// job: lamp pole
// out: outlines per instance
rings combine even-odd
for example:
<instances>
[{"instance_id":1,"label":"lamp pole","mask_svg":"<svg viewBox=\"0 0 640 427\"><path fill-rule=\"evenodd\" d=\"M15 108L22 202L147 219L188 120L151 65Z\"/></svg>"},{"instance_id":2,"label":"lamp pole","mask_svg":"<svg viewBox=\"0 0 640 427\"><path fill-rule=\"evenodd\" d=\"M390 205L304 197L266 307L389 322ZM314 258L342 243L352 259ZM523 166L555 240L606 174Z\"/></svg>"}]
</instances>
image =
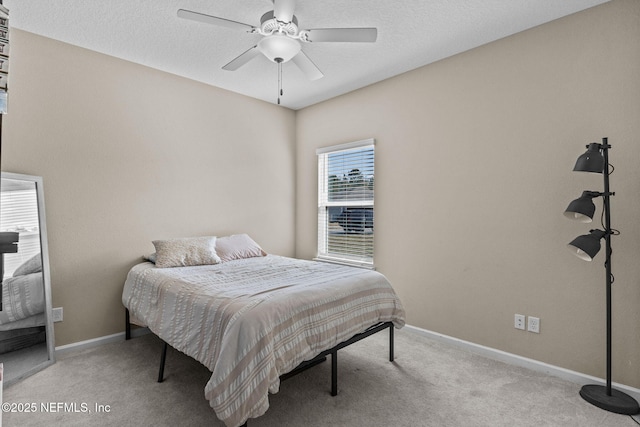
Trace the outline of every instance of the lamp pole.
<instances>
[{"instance_id":1,"label":"lamp pole","mask_svg":"<svg viewBox=\"0 0 640 427\"><path fill-rule=\"evenodd\" d=\"M604 193L603 198L605 226L605 251L606 258L605 262L606 276L606 357L607 361L606 366L606 393L608 397L612 395L611 379L612 373L611 363L612 351L612 275L611 256L612 252L611 245L611 236L610 199L609 174L608 149L609 149L608 138L603 138L602 143L602 147L604 162L604 168L603 172L604 180Z\"/></svg>"}]
</instances>

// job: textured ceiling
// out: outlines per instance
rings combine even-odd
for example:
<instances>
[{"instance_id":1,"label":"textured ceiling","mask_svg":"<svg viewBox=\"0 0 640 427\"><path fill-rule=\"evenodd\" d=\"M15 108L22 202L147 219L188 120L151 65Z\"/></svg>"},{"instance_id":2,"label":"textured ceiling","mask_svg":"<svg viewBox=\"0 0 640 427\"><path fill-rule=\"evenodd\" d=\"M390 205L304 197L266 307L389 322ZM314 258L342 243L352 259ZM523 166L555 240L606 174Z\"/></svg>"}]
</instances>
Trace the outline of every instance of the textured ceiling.
<instances>
[{"instance_id":1,"label":"textured ceiling","mask_svg":"<svg viewBox=\"0 0 640 427\"><path fill-rule=\"evenodd\" d=\"M377 43L305 43L302 48L325 75L322 79L310 82L292 62L283 64L283 87L282 106L299 109L527 29L602 3L609 0L369 0L297 0L295 12L301 29L343 27L377 27L378 33ZM112 0L104 1L70 0L4 0L4 4L10 11L10 26L20 29L273 103L277 100L277 65L260 55L236 71L221 70L223 66L259 41L262 36L178 18L177 10L182 8L257 26L262 14L273 9L272 0Z\"/></svg>"}]
</instances>

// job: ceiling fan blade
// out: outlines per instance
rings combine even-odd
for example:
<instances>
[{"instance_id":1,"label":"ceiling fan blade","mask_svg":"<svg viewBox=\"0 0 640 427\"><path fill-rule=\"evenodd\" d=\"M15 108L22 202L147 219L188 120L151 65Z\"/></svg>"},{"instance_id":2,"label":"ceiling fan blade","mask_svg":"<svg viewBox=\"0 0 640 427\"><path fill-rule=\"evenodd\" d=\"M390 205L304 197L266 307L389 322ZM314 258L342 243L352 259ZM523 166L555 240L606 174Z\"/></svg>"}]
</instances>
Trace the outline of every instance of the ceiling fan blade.
<instances>
[{"instance_id":1,"label":"ceiling fan blade","mask_svg":"<svg viewBox=\"0 0 640 427\"><path fill-rule=\"evenodd\" d=\"M254 29L254 27L250 25L238 22L204 14L183 9L179 9L177 12L178 17L182 18L214 25L226 27L232 29L238 29L246 31L250 31Z\"/></svg>"},{"instance_id":2,"label":"ceiling fan blade","mask_svg":"<svg viewBox=\"0 0 640 427\"><path fill-rule=\"evenodd\" d=\"M307 77L311 81L319 79L323 77L323 73L319 69L303 51L300 51L297 55L292 58L291 61L294 62Z\"/></svg>"},{"instance_id":3,"label":"ceiling fan blade","mask_svg":"<svg viewBox=\"0 0 640 427\"><path fill-rule=\"evenodd\" d=\"M307 36L307 41L314 42L375 42L377 38L377 28L333 28L331 29L314 29L306 30Z\"/></svg>"},{"instance_id":4,"label":"ceiling fan blade","mask_svg":"<svg viewBox=\"0 0 640 427\"><path fill-rule=\"evenodd\" d=\"M254 46L243 53L222 67L222 69L230 71L234 71L242 66L261 53L257 46Z\"/></svg>"},{"instance_id":5,"label":"ceiling fan blade","mask_svg":"<svg viewBox=\"0 0 640 427\"><path fill-rule=\"evenodd\" d=\"M294 13L295 7L295 0L274 0L274 15L277 20L281 22L288 23L292 21Z\"/></svg>"}]
</instances>

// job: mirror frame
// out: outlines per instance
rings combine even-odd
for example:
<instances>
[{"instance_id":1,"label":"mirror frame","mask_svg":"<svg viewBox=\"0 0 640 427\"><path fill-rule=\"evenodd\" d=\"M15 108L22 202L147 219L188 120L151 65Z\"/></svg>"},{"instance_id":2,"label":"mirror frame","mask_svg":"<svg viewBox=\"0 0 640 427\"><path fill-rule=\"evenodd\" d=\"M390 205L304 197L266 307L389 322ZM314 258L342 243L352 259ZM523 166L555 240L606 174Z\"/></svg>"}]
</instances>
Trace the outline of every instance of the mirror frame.
<instances>
[{"instance_id":1,"label":"mirror frame","mask_svg":"<svg viewBox=\"0 0 640 427\"><path fill-rule=\"evenodd\" d=\"M10 381L5 381L5 386L15 383L38 372L55 363L55 341L52 311L52 304L50 272L46 216L44 198L43 177L37 176L6 172L2 171L0 175L2 179L6 179L19 180L33 182L35 185L38 210L38 217L40 236L40 245L42 261L42 268L44 288L45 306L45 326L48 360L36 365Z\"/></svg>"}]
</instances>

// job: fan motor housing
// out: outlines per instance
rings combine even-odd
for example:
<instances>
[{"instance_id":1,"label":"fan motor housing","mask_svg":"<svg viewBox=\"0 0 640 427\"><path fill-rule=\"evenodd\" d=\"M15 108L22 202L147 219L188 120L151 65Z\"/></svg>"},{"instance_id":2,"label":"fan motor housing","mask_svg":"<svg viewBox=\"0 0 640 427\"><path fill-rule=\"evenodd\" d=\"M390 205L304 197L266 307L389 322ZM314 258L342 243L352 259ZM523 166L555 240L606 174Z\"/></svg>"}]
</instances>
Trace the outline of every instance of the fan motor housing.
<instances>
[{"instance_id":1,"label":"fan motor housing","mask_svg":"<svg viewBox=\"0 0 640 427\"><path fill-rule=\"evenodd\" d=\"M292 18L291 22L281 22L276 19L273 11L269 11L264 14L260 19L262 32L267 33L275 33L279 32L291 36L296 36L298 31L298 21L295 15Z\"/></svg>"}]
</instances>

